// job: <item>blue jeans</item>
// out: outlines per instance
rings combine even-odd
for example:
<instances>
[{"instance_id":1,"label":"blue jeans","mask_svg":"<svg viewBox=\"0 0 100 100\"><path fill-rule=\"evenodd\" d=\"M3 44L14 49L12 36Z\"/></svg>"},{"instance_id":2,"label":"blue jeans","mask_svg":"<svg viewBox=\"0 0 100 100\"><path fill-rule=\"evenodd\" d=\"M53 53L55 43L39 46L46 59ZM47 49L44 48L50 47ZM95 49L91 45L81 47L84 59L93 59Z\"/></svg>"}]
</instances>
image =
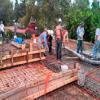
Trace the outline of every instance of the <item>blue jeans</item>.
<instances>
[{"instance_id":1,"label":"blue jeans","mask_svg":"<svg viewBox=\"0 0 100 100\"><path fill-rule=\"evenodd\" d=\"M95 59L97 56L98 51L99 53L100 45L100 39L99 41L95 41L97 42L95 43L92 50L93 56Z\"/></svg>"},{"instance_id":2,"label":"blue jeans","mask_svg":"<svg viewBox=\"0 0 100 100\"><path fill-rule=\"evenodd\" d=\"M61 50L62 52L62 40L56 40L56 58L61 60L62 55Z\"/></svg>"},{"instance_id":3,"label":"blue jeans","mask_svg":"<svg viewBox=\"0 0 100 100\"><path fill-rule=\"evenodd\" d=\"M78 40L77 43L77 53L82 53L83 49L83 40Z\"/></svg>"}]
</instances>

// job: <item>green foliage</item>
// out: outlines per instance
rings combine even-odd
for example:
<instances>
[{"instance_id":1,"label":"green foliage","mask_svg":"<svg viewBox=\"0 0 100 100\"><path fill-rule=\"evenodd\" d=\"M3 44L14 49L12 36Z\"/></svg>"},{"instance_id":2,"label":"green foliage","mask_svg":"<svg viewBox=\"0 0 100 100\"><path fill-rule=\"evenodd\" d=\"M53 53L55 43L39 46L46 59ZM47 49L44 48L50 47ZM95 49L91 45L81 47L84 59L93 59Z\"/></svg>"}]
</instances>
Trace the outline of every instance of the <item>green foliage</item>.
<instances>
[{"instance_id":1,"label":"green foliage","mask_svg":"<svg viewBox=\"0 0 100 100\"><path fill-rule=\"evenodd\" d=\"M32 18L36 19L38 28L40 31L46 26L51 27L49 28L54 29L56 25L56 22L58 18L62 18L64 25L65 23L67 27L69 32L69 37L75 39L76 37L76 29L79 23L84 22L85 26L85 32L84 39L87 41L91 41L93 42L95 35L95 31L97 27L100 27L100 7L99 2L96 1L98 0L94 0L91 10L89 7L89 1L87 0L74 0L77 2L73 4L71 4L71 0L37 0L38 2L38 4L36 6L35 3L36 0L21 0L22 3L20 4L18 4L18 0L16 0L16 1L14 12L16 13L14 13L17 20L21 17L22 18L23 18L22 22L22 26L24 23L26 27L27 26L29 22L31 17L34 17ZM0 8L0 20L3 19L5 20L3 21L10 21L12 17L13 20L12 13L13 13L12 4L11 5L10 0L2 0L4 1L0 0L0 7L2 8L2 12ZM26 33L26 38L30 38L31 36L30 34ZM8 10L5 10L6 9ZM12 35L11 36L12 38Z\"/></svg>"},{"instance_id":2,"label":"green foliage","mask_svg":"<svg viewBox=\"0 0 100 100\"><path fill-rule=\"evenodd\" d=\"M98 9L99 7L99 1L94 0L94 2L92 4L92 8L94 9Z\"/></svg>"},{"instance_id":3,"label":"green foliage","mask_svg":"<svg viewBox=\"0 0 100 100\"><path fill-rule=\"evenodd\" d=\"M27 33L25 35L26 40L27 39L31 39L31 34Z\"/></svg>"},{"instance_id":4,"label":"green foliage","mask_svg":"<svg viewBox=\"0 0 100 100\"><path fill-rule=\"evenodd\" d=\"M25 37L25 35L21 33L17 33L17 35L16 33L17 37L20 37L24 39Z\"/></svg>"},{"instance_id":5,"label":"green foliage","mask_svg":"<svg viewBox=\"0 0 100 100\"><path fill-rule=\"evenodd\" d=\"M89 1L87 0L76 0L76 3L72 4L71 5L71 0L37 0L38 1L38 5L36 6L34 5L35 1L35 0L27 0L26 18L26 20L27 25L31 16L37 20L37 24L40 30L42 30L45 25L46 25L51 28L54 29L56 24L56 20L59 18L62 18L64 25L65 23L67 27L69 32L69 37L72 38L76 39L76 29L79 23L84 22L85 26L85 32L84 39L87 41L92 41L92 42L94 41L95 33L96 28L100 25L100 14L99 12L100 10L97 0L94 0L93 4L92 5L93 8L91 10L89 7Z\"/></svg>"},{"instance_id":6,"label":"green foliage","mask_svg":"<svg viewBox=\"0 0 100 100\"><path fill-rule=\"evenodd\" d=\"M21 2L22 3L18 3L18 0L15 0L15 6L14 13L15 21L18 21L19 18L25 16L25 12L26 13L25 11L26 9L26 4L25 0L20 0Z\"/></svg>"},{"instance_id":7,"label":"green foliage","mask_svg":"<svg viewBox=\"0 0 100 100\"><path fill-rule=\"evenodd\" d=\"M0 20L4 21L5 24L10 23L13 18L13 7L11 2L9 1L11 0L0 0Z\"/></svg>"},{"instance_id":8,"label":"green foliage","mask_svg":"<svg viewBox=\"0 0 100 100\"><path fill-rule=\"evenodd\" d=\"M76 38L76 29L79 23L84 22L85 26L85 31L84 40L93 42L94 40L95 35L95 31L97 27L100 27L100 12L99 14L100 9L99 8L93 9L95 8L90 9L88 5L89 4L84 2L84 6L80 4L82 3L79 3L83 1L81 0L77 0L77 5L76 3L74 4L73 5L73 6L69 8L69 12L67 11L64 15L64 20L68 28L69 32L69 37L72 38Z\"/></svg>"},{"instance_id":9,"label":"green foliage","mask_svg":"<svg viewBox=\"0 0 100 100\"><path fill-rule=\"evenodd\" d=\"M7 36L10 40L13 39L14 35L14 33L10 30L6 30L6 34ZM20 33L15 34L18 36L16 37L26 38L24 34Z\"/></svg>"},{"instance_id":10,"label":"green foliage","mask_svg":"<svg viewBox=\"0 0 100 100\"><path fill-rule=\"evenodd\" d=\"M11 40L14 36L14 34L11 30L7 30L6 33L7 37Z\"/></svg>"}]
</instances>

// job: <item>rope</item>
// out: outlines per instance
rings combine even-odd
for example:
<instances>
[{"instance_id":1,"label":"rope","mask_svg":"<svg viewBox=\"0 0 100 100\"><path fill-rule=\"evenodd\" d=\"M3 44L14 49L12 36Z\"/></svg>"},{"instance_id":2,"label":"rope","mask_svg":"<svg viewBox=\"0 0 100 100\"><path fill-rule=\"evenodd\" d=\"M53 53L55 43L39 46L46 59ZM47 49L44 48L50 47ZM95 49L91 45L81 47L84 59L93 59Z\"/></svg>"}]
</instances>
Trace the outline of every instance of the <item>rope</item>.
<instances>
[{"instance_id":1,"label":"rope","mask_svg":"<svg viewBox=\"0 0 100 100\"><path fill-rule=\"evenodd\" d=\"M52 75L51 73L48 73L46 77L45 82L44 94L48 93L47 92L49 81Z\"/></svg>"}]
</instances>

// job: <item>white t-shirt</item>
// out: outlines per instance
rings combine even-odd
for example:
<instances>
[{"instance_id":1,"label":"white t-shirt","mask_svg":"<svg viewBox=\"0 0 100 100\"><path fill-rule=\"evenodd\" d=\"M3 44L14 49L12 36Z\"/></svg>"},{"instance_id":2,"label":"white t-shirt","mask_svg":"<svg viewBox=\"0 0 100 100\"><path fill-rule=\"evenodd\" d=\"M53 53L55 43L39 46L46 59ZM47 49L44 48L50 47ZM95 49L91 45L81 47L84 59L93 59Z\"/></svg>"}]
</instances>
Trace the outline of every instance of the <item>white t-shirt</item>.
<instances>
[{"instance_id":1,"label":"white t-shirt","mask_svg":"<svg viewBox=\"0 0 100 100\"><path fill-rule=\"evenodd\" d=\"M84 27L82 27L78 26L77 31L77 39L79 40L83 40L84 32Z\"/></svg>"},{"instance_id":2,"label":"white t-shirt","mask_svg":"<svg viewBox=\"0 0 100 100\"><path fill-rule=\"evenodd\" d=\"M100 40L100 29L98 28L97 27L95 34L97 38L97 40Z\"/></svg>"},{"instance_id":3,"label":"white t-shirt","mask_svg":"<svg viewBox=\"0 0 100 100\"><path fill-rule=\"evenodd\" d=\"M0 31L4 32L4 25L2 24L0 24Z\"/></svg>"}]
</instances>

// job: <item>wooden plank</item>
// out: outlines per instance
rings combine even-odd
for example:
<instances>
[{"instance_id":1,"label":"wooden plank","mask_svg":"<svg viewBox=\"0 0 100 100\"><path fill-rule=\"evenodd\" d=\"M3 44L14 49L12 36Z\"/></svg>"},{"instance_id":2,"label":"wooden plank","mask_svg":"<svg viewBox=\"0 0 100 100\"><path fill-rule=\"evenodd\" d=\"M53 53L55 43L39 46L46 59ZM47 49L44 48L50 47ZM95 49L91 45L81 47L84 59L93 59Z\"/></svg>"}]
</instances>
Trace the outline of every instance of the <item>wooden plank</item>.
<instances>
[{"instance_id":1,"label":"wooden plank","mask_svg":"<svg viewBox=\"0 0 100 100\"><path fill-rule=\"evenodd\" d=\"M25 52L27 51L24 52L23 50L22 53L20 52L17 54L12 53L15 51L12 51L11 55L7 55L1 58L3 59L1 60L0 65L1 65L0 68L4 68L12 66L14 66L27 63L29 62L33 62L45 59L44 55L43 54L45 51L45 49L40 49L42 50L32 51L31 52L29 51ZM40 52L41 51L41 58L40 56ZM9 59L10 62L8 62ZM30 58L30 56L31 56L31 57ZM26 58L27 58L27 59L26 60Z\"/></svg>"},{"instance_id":2,"label":"wooden plank","mask_svg":"<svg viewBox=\"0 0 100 100\"><path fill-rule=\"evenodd\" d=\"M58 80L58 84L57 88L55 85L57 82L55 82L54 86L50 87L47 88L47 93L52 91L58 88L70 83L77 80L77 76L75 76L73 77L68 79L63 82L59 82ZM32 100L37 98L45 94L44 89L40 90L40 91L35 93L31 95L26 97L23 99L21 100Z\"/></svg>"},{"instance_id":3,"label":"wooden plank","mask_svg":"<svg viewBox=\"0 0 100 100\"><path fill-rule=\"evenodd\" d=\"M64 57L69 60L71 59L72 61L72 59L75 60L79 59L79 57Z\"/></svg>"},{"instance_id":4,"label":"wooden plank","mask_svg":"<svg viewBox=\"0 0 100 100\"><path fill-rule=\"evenodd\" d=\"M13 62L13 66L11 63L3 65L4 66L0 66L0 69L10 67L23 64L27 63L27 61L21 61L17 62ZM46 57L41 57L41 59L39 58L32 59L28 61L29 63L41 60L44 60L45 58Z\"/></svg>"},{"instance_id":5,"label":"wooden plank","mask_svg":"<svg viewBox=\"0 0 100 100\"><path fill-rule=\"evenodd\" d=\"M18 48L22 48L22 44L19 44L13 41L12 40L11 44L16 47Z\"/></svg>"},{"instance_id":6,"label":"wooden plank","mask_svg":"<svg viewBox=\"0 0 100 100\"><path fill-rule=\"evenodd\" d=\"M20 53L18 54L14 54L13 57L17 57L24 56L27 54L25 53ZM27 53L29 54L33 54L40 53L40 50L36 50L38 51L33 51ZM4 60L12 57L10 56L12 55L7 55L3 57L2 56L2 60ZM42 48L41 52L45 52L44 48L43 50Z\"/></svg>"},{"instance_id":7,"label":"wooden plank","mask_svg":"<svg viewBox=\"0 0 100 100\"><path fill-rule=\"evenodd\" d=\"M68 70L66 73L61 73L63 72L58 73L50 72L43 64L42 67L43 65L42 69L39 69L40 66L41 68L41 63L35 63L29 66L26 67L30 67L28 69L20 67L19 70L16 70L17 68L16 69L11 71L10 74L7 70L3 75L1 72L0 77L2 80L4 86L5 84L4 89L2 86L3 91L4 92L0 94L0 99L11 100L13 100L14 96L16 98L17 96L18 100L22 100L21 99L29 96L29 97L34 94L34 97L35 95L37 99L38 96L44 95L44 94L49 92L62 86L66 84L66 81L68 84L68 80L76 76L76 79L74 80L73 78L72 81L73 81L77 80L77 69ZM10 82L9 85L11 87L6 86L6 85L8 82L9 81ZM48 74L51 73L51 75L49 79L48 78ZM11 86L11 82L12 82L14 82L12 83L16 85ZM15 79L19 81L17 83L15 80ZM1 83L0 88L1 88L1 84L2 85ZM18 86L18 87L15 86L19 85ZM26 92L26 93L23 92L27 91ZM40 93L42 92L43 94ZM8 81L6 80L8 79ZM46 93L45 91L46 89ZM31 67L32 66L34 67ZM9 80L8 78L9 77ZM1 82L1 79L0 81Z\"/></svg>"},{"instance_id":8,"label":"wooden plank","mask_svg":"<svg viewBox=\"0 0 100 100\"><path fill-rule=\"evenodd\" d=\"M41 57L41 59L39 58L34 58L36 59L29 60L29 62L40 61L38 60L44 60L45 58L46 57Z\"/></svg>"}]
</instances>

